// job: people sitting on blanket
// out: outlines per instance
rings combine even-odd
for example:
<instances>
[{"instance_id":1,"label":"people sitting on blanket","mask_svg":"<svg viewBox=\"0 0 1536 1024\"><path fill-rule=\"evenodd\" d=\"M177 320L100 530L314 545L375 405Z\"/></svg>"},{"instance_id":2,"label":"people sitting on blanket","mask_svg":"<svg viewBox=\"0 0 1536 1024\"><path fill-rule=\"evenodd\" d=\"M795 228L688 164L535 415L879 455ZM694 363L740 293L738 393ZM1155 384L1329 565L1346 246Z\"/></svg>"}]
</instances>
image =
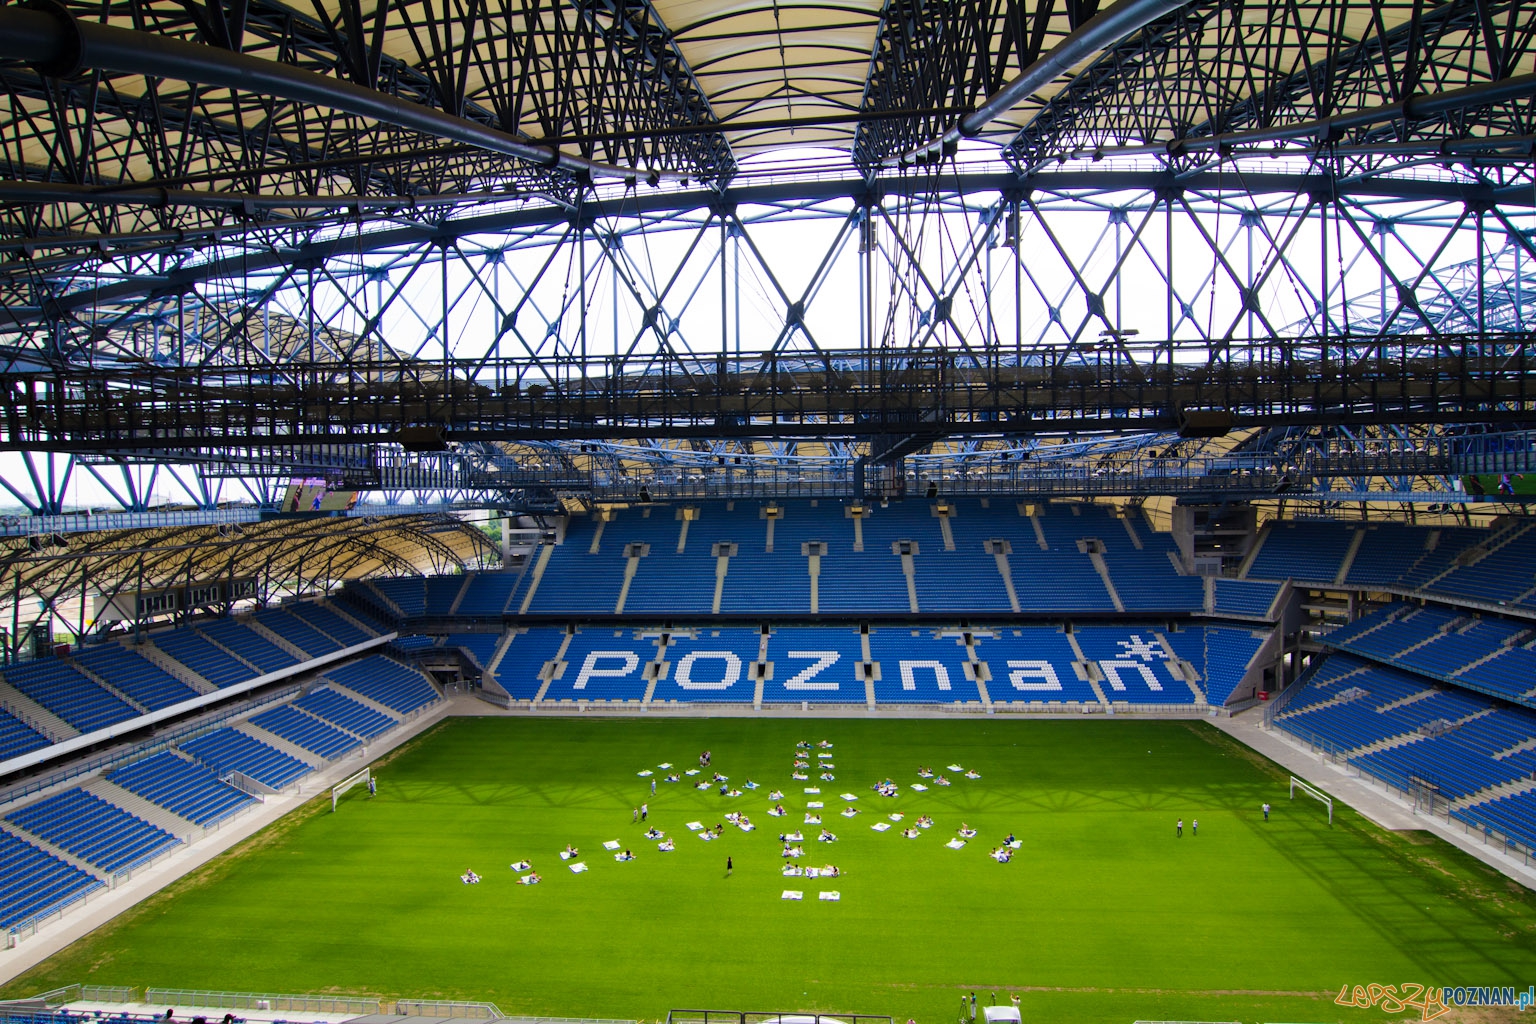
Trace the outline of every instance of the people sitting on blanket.
<instances>
[{"instance_id":1,"label":"people sitting on blanket","mask_svg":"<svg viewBox=\"0 0 1536 1024\"><path fill-rule=\"evenodd\" d=\"M518 871L527 871L531 866L530 862L525 860L521 860L510 865L511 870Z\"/></svg>"},{"instance_id":2,"label":"people sitting on blanket","mask_svg":"<svg viewBox=\"0 0 1536 1024\"><path fill-rule=\"evenodd\" d=\"M802 845L790 845L786 844L781 852L781 856L787 858L798 858L804 855L804 851Z\"/></svg>"},{"instance_id":3,"label":"people sitting on blanket","mask_svg":"<svg viewBox=\"0 0 1536 1024\"><path fill-rule=\"evenodd\" d=\"M780 803L768 811L770 816L781 817L785 816L787 813Z\"/></svg>"},{"instance_id":4,"label":"people sitting on blanket","mask_svg":"<svg viewBox=\"0 0 1536 1024\"><path fill-rule=\"evenodd\" d=\"M910 839L919 837L920 833L916 828L909 827L900 833L905 837Z\"/></svg>"},{"instance_id":5,"label":"people sitting on blanket","mask_svg":"<svg viewBox=\"0 0 1536 1024\"><path fill-rule=\"evenodd\" d=\"M949 780L941 774L935 778L935 783L940 786L950 786L951 784Z\"/></svg>"},{"instance_id":6,"label":"people sitting on blanket","mask_svg":"<svg viewBox=\"0 0 1536 1024\"><path fill-rule=\"evenodd\" d=\"M768 799L772 801L779 801L783 799L783 794L781 790L773 789L768 796Z\"/></svg>"},{"instance_id":7,"label":"people sitting on blanket","mask_svg":"<svg viewBox=\"0 0 1536 1024\"><path fill-rule=\"evenodd\" d=\"M755 827L746 814L740 814L735 823L738 827L744 830L751 830Z\"/></svg>"},{"instance_id":8,"label":"people sitting on blanket","mask_svg":"<svg viewBox=\"0 0 1536 1024\"><path fill-rule=\"evenodd\" d=\"M802 740L798 741L796 745L797 749L809 749L811 745L808 740Z\"/></svg>"},{"instance_id":9,"label":"people sitting on blanket","mask_svg":"<svg viewBox=\"0 0 1536 1024\"><path fill-rule=\"evenodd\" d=\"M675 850L675 844L673 840L668 838L658 844L658 850L665 852L670 852Z\"/></svg>"},{"instance_id":10,"label":"people sitting on blanket","mask_svg":"<svg viewBox=\"0 0 1536 1024\"><path fill-rule=\"evenodd\" d=\"M701 753L699 760L700 767L710 767L711 752L706 750Z\"/></svg>"},{"instance_id":11,"label":"people sitting on blanket","mask_svg":"<svg viewBox=\"0 0 1536 1024\"><path fill-rule=\"evenodd\" d=\"M825 749L829 749L833 747L833 745L831 742L824 739L818 743L818 747Z\"/></svg>"},{"instance_id":12,"label":"people sitting on blanket","mask_svg":"<svg viewBox=\"0 0 1536 1024\"><path fill-rule=\"evenodd\" d=\"M831 781L835 780L835 775L829 772L822 772L820 775L820 779L826 781Z\"/></svg>"},{"instance_id":13,"label":"people sitting on blanket","mask_svg":"<svg viewBox=\"0 0 1536 1024\"><path fill-rule=\"evenodd\" d=\"M710 841L716 838L716 836L712 829L707 828L698 833L701 840Z\"/></svg>"},{"instance_id":14,"label":"people sitting on blanket","mask_svg":"<svg viewBox=\"0 0 1536 1024\"><path fill-rule=\"evenodd\" d=\"M914 824L921 828L931 828L933 824L933 821L931 817L925 814L919 817Z\"/></svg>"},{"instance_id":15,"label":"people sitting on blanket","mask_svg":"<svg viewBox=\"0 0 1536 1024\"><path fill-rule=\"evenodd\" d=\"M967 779L978 779L981 777L979 773L973 770L967 770L964 774Z\"/></svg>"},{"instance_id":16,"label":"people sitting on blanket","mask_svg":"<svg viewBox=\"0 0 1536 1024\"><path fill-rule=\"evenodd\" d=\"M760 787L759 785L749 778L743 783L743 788L749 790L754 790Z\"/></svg>"},{"instance_id":17,"label":"people sitting on blanket","mask_svg":"<svg viewBox=\"0 0 1536 1024\"><path fill-rule=\"evenodd\" d=\"M799 769L804 769L808 768L808 761L801 759L796 759L794 763L794 768Z\"/></svg>"},{"instance_id":18,"label":"people sitting on blanket","mask_svg":"<svg viewBox=\"0 0 1536 1024\"><path fill-rule=\"evenodd\" d=\"M476 874L472 869L467 869L466 873L460 876L462 884L477 884L481 881L481 877Z\"/></svg>"},{"instance_id":19,"label":"people sitting on blanket","mask_svg":"<svg viewBox=\"0 0 1536 1024\"><path fill-rule=\"evenodd\" d=\"M563 857L566 859L573 858L579 855L578 849L573 845L568 844L563 853Z\"/></svg>"},{"instance_id":20,"label":"people sitting on blanket","mask_svg":"<svg viewBox=\"0 0 1536 1024\"><path fill-rule=\"evenodd\" d=\"M805 820L805 824L821 824L822 819L819 814L807 814Z\"/></svg>"},{"instance_id":21,"label":"people sitting on blanket","mask_svg":"<svg viewBox=\"0 0 1536 1024\"><path fill-rule=\"evenodd\" d=\"M818 841L823 842L837 842L837 836L823 827L818 836Z\"/></svg>"},{"instance_id":22,"label":"people sitting on blanket","mask_svg":"<svg viewBox=\"0 0 1536 1024\"><path fill-rule=\"evenodd\" d=\"M1000 863L1007 863L1011 860L1012 852L1008 847L998 847L988 855Z\"/></svg>"},{"instance_id":23,"label":"people sitting on blanket","mask_svg":"<svg viewBox=\"0 0 1536 1024\"><path fill-rule=\"evenodd\" d=\"M960 829L958 834L963 838L968 839L973 838L977 835L977 831L973 829L966 823L962 822Z\"/></svg>"},{"instance_id":24,"label":"people sitting on blanket","mask_svg":"<svg viewBox=\"0 0 1536 1024\"><path fill-rule=\"evenodd\" d=\"M719 795L723 796L727 794L729 788L728 783L721 783L719 787Z\"/></svg>"},{"instance_id":25,"label":"people sitting on blanket","mask_svg":"<svg viewBox=\"0 0 1536 1024\"><path fill-rule=\"evenodd\" d=\"M918 771L918 775L923 778L932 778L933 774L932 770L925 766L921 766Z\"/></svg>"},{"instance_id":26,"label":"people sitting on blanket","mask_svg":"<svg viewBox=\"0 0 1536 1024\"><path fill-rule=\"evenodd\" d=\"M627 848L620 853L615 854L615 861L633 861L635 858L634 854Z\"/></svg>"},{"instance_id":27,"label":"people sitting on blanket","mask_svg":"<svg viewBox=\"0 0 1536 1024\"><path fill-rule=\"evenodd\" d=\"M655 840L663 838L665 833L653 826L644 834L647 839Z\"/></svg>"},{"instance_id":28,"label":"people sitting on blanket","mask_svg":"<svg viewBox=\"0 0 1536 1024\"><path fill-rule=\"evenodd\" d=\"M888 779L877 784L873 787L880 795L888 797L894 797L898 795L898 789L895 783Z\"/></svg>"},{"instance_id":29,"label":"people sitting on blanket","mask_svg":"<svg viewBox=\"0 0 1536 1024\"><path fill-rule=\"evenodd\" d=\"M840 868L832 864L828 864L820 870L823 877L837 877L841 875Z\"/></svg>"},{"instance_id":30,"label":"people sitting on blanket","mask_svg":"<svg viewBox=\"0 0 1536 1024\"><path fill-rule=\"evenodd\" d=\"M728 778L717 772L712 772L712 781L719 782L727 781Z\"/></svg>"},{"instance_id":31,"label":"people sitting on blanket","mask_svg":"<svg viewBox=\"0 0 1536 1024\"><path fill-rule=\"evenodd\" d=\"M1013 843L1017 841L1014 833L1010 832L1004 841L1004 845L1011 847Z\"/></svg>"},{"instance_id":32,"label":"people sitting on blanket","mask_svg":"<svg viewBox=\"0 0 1536 1024\"><path fill-rule=\"evenodd\" d=\"M795 865L786 865L781 872L782 875L788 877L797 877L805 874L805 869Z\"/></svg>"},{"instance_id":33,"label":"people sitting on blanket","mask_svg":"<svg viewBox=\"0 0 1536 1024\"><path fill-rule=\"evenodd\" d=\"M680 781L680 775L676 773L670 773L665 776L664 781L668 782L675 783Z\"/></svg>"},{"instance_id":34,"label":"people sitting on blanket","mask_svg":"<svg viewBox=\"0 0 1536 1024\"><path fill-rule=\"evenodd\" d=\"M724 819L727 822L734 824L738 822L741 816L738 812L727 812Z\"/></svg>"},{"instance_id":35,"label":"people sitting on blanket","mask_svg":"<svg viewBox=\"0 0 1536 1024\"><path fill-rule=\"evenodd\" d=\"M725 796L730 797L738 797L742 795L742 791L737 789L730 789L724 793Z\"/></svg>"},{"instance_id":36,"label":"people sitting on blanket","mask_svg":"<svg viewBox=\"0 0 1536 1024\"><path fill-rule=\"evenodd\" d=\"M795 771L792 775L792 779L799 781L805 781L809 778L806 773L799 771Z\"/></svg>"},{"instance_id":37,"label":"people sitting on blanket","mask_svg":"<svg viewBox=\"0 0 1536 1024\"><path fill-rule=\"evenodd\" d=\"M518 884L529 885L537 884L543 880L537 872L531 872L531 873L518 879Z\"/></svg>"},{"instance_id":38,"label":"people sitting on blanket","mask_svg":"<svg viewBox=\"0 0 1536 1024\"><path fill-rule=\"evenodd\" d=\"M856 808L850 807L845 807L841 813L842 816L849 818L856 816L859 812Z\"/></svg>"}]
</instances>

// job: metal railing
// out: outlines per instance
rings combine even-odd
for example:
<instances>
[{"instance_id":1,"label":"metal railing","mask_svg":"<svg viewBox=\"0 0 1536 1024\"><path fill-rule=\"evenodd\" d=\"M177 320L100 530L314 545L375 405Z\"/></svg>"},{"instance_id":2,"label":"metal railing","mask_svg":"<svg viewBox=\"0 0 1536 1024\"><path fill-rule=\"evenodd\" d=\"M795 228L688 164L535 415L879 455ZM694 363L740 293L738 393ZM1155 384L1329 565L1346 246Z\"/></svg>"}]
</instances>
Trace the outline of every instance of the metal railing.
<instances>
[{"instance_id":1,"label":"metal railing","mask_svg":"<svg viewBox=\"0 0 1536 1024\"><path fill-rule=\"evenodd\" d=\"M357 1016L381 1013L381 1003L375 999L325 995L303 995L230 992L209 990L194 990L150 987L145 989L145 1002L160 1005L231 1010L235 1009L269 1011L342 1014Z\"/></svg>"},{"instance_id":2,"label":"metal railing","mask_svg":"<svg viewBox=\"0 0 1536 1024\"><path fill-rule=\"evenodd\" d=\"M439 1018L456 1018L501 1019L506 1016L494 1003L484 1002L439 1000L397 1000L395 1012L399 1015Z\"/></svg>"}]
</instances>

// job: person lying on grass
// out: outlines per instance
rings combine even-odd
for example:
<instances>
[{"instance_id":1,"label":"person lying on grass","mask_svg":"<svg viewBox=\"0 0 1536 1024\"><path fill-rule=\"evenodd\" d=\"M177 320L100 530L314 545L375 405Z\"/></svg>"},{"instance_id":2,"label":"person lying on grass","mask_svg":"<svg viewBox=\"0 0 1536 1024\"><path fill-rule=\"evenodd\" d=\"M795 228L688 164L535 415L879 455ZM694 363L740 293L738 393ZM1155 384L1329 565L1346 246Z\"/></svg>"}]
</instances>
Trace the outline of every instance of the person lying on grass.
<instances>
[{"instance_id":1,"label":"person lying on grass","mask_svg":"<svg viewBox=\"0 0 1536 1024\"><path fill-rule=\"evenodd\" d=\"M969 839L976 837L977 831L971 828L966 823L962 823L958 834L963 838Z\"/></svg>"},{"instance_id":2,"label":"person lying on grass","mask_svg":"<svg viewBox=\"0 0 1536 1024\"><path fill-rule=\"evenodd\" d=\"M471 869L467 869L466 873L460 876L462 884L478 884L482 879Z\"/></svg>"},{"instance_id":3,"label":"person lying on grass","mask_svg":"<svg viewBox=\"0 0 1536 1024\"><path fill-rule=\"evenodd\" d=\"M663 838L665 835L664 831L657 829L653 826L644 834L646 839L657 840Z\"/></svg>"},{"instance_id":4,"label":"person lying on grass","mask_svg":"<svg viewBox=\"0 0 1536 1024\"><path fill-rule=\"evenodd\" d=\"M818 841L823 842L836 842L838 837L826 829L822 829L818 837Z\"/></svg>"}]
</instances>

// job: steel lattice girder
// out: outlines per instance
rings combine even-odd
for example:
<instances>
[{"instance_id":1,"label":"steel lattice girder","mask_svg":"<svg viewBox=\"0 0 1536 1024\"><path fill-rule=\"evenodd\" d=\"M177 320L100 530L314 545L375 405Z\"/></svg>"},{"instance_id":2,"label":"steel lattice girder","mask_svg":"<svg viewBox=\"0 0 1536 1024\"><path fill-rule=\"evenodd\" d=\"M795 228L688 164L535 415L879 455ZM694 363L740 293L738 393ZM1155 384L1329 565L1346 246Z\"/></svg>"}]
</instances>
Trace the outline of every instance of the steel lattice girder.
<instances>
[{"instance_id":1,"label":"steel lattice girder","mask_svg":"<svg viewBox=\"0 0 1536 1024\"><path fill-rule=\"evenodd\" d=\"M1391 144L1398 156L1436 152L1444 142L1491 137L1530 138L1536 126L1529 89L1511 99L1472 96L1455 110L1414 112L1413 98L1515 80L1536 70L1536 22L1525 0L1455 0L1439 5L1420 0L1356 0L1307 8L1291 1L1201 0L1153 23L1109 49L1047 102L1007 147L1008 158L1021 168L1037 167L1070 152L1118 146L1159 146L1178 157L1196 143L1255 144L1285 140L1303 125L1319 123L1309 135L1314 144L1341 147ZM1380 118L1351 126L1327 124L1328 119L1374 107L1383 110ZM1201 152L1200 161L1219 155Z\"/></svg>"}]
</instances>

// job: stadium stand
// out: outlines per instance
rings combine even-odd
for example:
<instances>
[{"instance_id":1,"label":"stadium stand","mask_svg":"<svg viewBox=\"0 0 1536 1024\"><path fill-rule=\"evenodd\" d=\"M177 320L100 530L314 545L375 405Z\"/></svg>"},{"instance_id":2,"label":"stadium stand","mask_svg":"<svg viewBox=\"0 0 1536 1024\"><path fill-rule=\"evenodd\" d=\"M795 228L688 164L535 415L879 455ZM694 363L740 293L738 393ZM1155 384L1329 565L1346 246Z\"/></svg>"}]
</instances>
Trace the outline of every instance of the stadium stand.
<instances>
[{"instance_id":1,"label":"stadium stand","mask_svg":"<svg viewBox=\"0 0 1536 1024\"><path fill-rule=\"evenodd\" d=\"M4 820L108 872L117 873L146 862L180 843L177 837L78 787L63 791L7 814Z\"/></svg>"},{"instance_id":2,"label":"stadium stand","mask_svg":"<svg viewBox=\"0 0 1536 1024\"><path fill-rule=\"evenodd\" d=\"M4 681L82 733L102 728L136 717L140 712L111 694L79 671L66 660L42 659L8 666L3 673Z\"/></svg>"},{"instance_id":3,"label":"stadium stand","mask_svg":"<svg viewBox=\"0 0 1536 1024\"><path fill-rule=\"evenodd\" d=\"M49 913L104 886L101 880L28 842L9 833L0 832L0 898L0 928L11 928Z\"/></svg>"},{"instance_id":4,"label":"stadium stand","mask_svg":"<svg viewBox=\"0 0 1536 1024\"><path fill-rule=\"evenodd\" d=\"M1079 678L1074 668L1076 656L1065 634L1053 628L1033 628L998 630L994 635L977 634L976 645L978 657L986 663L991 676L988 688L993 703L1100 704L1099 698L1091 684Z\"/></svg>"},{"instance_id":5,"label":"stadium stand","mask_svg":"<svg viewBox=\"0 0 1536 1024\"><path fill-rule=\"evenodd\" d=\"M453 633L441 638L441 646L448 648L456 648L466 653L481 670L487 669L502 636L495 633Z\"/></svg>"},{"instance_id":6,"label":"stadium stand","mask_svg":"<svg viewBox=\"0 0 1536 1024\"><path fill-rule=\"evenodd\" d=\"M872 629L868 635L872 660L879 666L880 678L873 683L875 702L883 704L922 703L980 703L982 699L976 683L967 677L965 667L969 660L961 634L935 636L932 632L894 629Z\"/></svg>"},{"instance_id":7,"label":"stadium stand","mask_svg":"<svg viewBox=\"0 0 1536 1024\"><path fill-rule=\"evenodd\" d=\"M450 614L466 582L465 575L454 575L430 577L426 578L423 594L423 615L442 617Z\"/></svg>"},{"instance_id":8,"label":"stadium stand","mask_svg":"<svg viewBox=\"0 0 1536 1024\"><path fill-rule=\"evenodd\" d=\"M424 577L393 577L372 580L369 585L395 606L404 617L420 617L426 612L426 587Z\"/></svg>"},{"instance_id":9,"label":"stadium stand","mask_svg":"<svg viewBox=\"0 0 1536 1024\"><path fill-rule=\"evenodd\" d=\"M1247 578L1278 580L1288 578L1311 581L1331 582L1337 577L1354 539L1354 533L1331 521L1278 521L1270 524L1258 550L1246 574Z\"/></svg>"},{"instance_id":10,"label":"stadium stand","mask_svg":"<svg viewBox=\"0 0 1536 1024\"><path fill-rule=\"evenodd\" d=\"M1099 687L1109 701L1137 704L1189 704L1195 702L1195 694L1174 668L1173 662L1156 631L1150 628L1140 629L1121 627L1085 627L1075 631L1077 642L1086 658L1097 663L1103 678Z\"/></svg>"},{"instance_id":11,"label":"stadium stand","mask_svg":"<svg viewBox=\"0 0 1536 1024\"><path fill-rule=\"evenodd\" d=\"M331 653L341 649L341 645L306 622L282 609L268 609L253 616L256 622L312 658Z\"/></svg>"},{"instance_id":12,"label":"stadium stand","mask_svg":"<svg viewBox=\"0 0 1536 1024\"><path fill-rule=\"evenodd\" d=\"M383 733L398 723L396 719L392 718L330 688L317 689L293 702L293 706L357 736L367 740Z\"/></svg>"},{"instance_id":13,"label":"stadium stand","mask_svg":"<svg viewBox=\"0 0 1536 1024\"><path fill-rule=\"evenodd\" d=\"M656 657L655 640L634 636L633 631L596 628L588 628L574 634L564 657L565 667L558 679L551 680L544 699L555 701L637 701L642 699L647 688L644 665Z\"/></svg>"},{"instance_id":14,"label":"stadium stand","mask_svg":"<svg viewBox=\"0 0 1536 1024\"><path fill-rule=\"evenodd\" d=\"M1283 584L1260 581L1218 578L1213 580L1214 592L1214 611L1221 614L1261 618L1267 618L1271 607Z\"/></svg>"},{"instance_id":15,"label":"stadium stand","mask_svg":"<svg viewBox=\"0 0 1536 1024\"><path fill-rule=\"evenodd\" d=\"M381 655L371 655L354 662L327 669L326 676L329 680L401 714L409 714L439 698L437 692L423 674Z\"/></svg>"},{"instance_id":16,"label":"stadium stand","mask_svg":"<svg viewBox=\"0 0 1536 1024\"><path fill-rule=\"evenodd\" d=\"M291 705L283 705L260 713L249 719L249 723L329 761L361 745L358 738L314 716L306 714Z\"/></svg>"},{"instance_id":17,"label":"stadium stand","mask_svg":"<svg viewBox=\"0 0 1536 1024\"><path fill-rule=\"evenodd\" d=\"M344 647L349 647L374 638L378 634L367 632L327 605L311 601L300 601L285 606L285 610L313 628L323 633Z\"/></svg>"},{"instance_id":18,"label":"stadium stand","mask_svg":"<svg viewBox=\"0 0 1536 1024\"><path fill-rule=\"evenodd\" d=\"M464 617L487 616L497 617L507 612L512 595L519 582L519 575L509 572L478 572L471 575L465 586L457 614Z\"/></svg>"},{"instance_id":19,"label":"stadium stand","mask_svg":"<svg viewBox=\"0 0 1536 1024\"><path fill-rule=\"evenodd\" d=\"M1475 827L1493 829L1531 849L1536 849L1536 789L1499 797L1490 801L1451 811L1452 817Z\"/></svg>"},{"instance_id":20,"label":"stadium stand","mask_svg":"<svg viewBox=\"0 0 1536 1024\"><path fill-rule=\"evenodd\" d=\"M1362 748L1416 732L1420 727L1440 719L1453 723L1491 707L1490 701L1476 694L1435 690L1425 680L1403 671L1359 661L1348 655L1332 655L1329 661L1342 657L1348 659L1340 668L1349 668L1348 683L1319 698L1300 703L1294 698L1275 718L1276 725L1309 742L1322 743L1339 752L1362 752ZM1316 678L1307 684L1309 689L1317 686Z\"/></svg>"},{"instance_id":21,"label":"stadium stand","mask_svg":"<svg viewBox=\"0 0 1536 1024\"><path fill-rule=\"evenodd\" d=\"M1209 627L1204 630L1205 652L1203 667L1196 663L1206 687L1206 699L1211 706L1225 705L1236 687L1243 679L1253 658L1263 644L1263 637L1257 637L1249 630L1215 627Z\"/></svg>"},{"instance_id":22,"label":"stadium stand","mask_svg":"<svg viewBox=\"0 0 1536 1024\"><path fill-rule=\"evenodd\" d=\"M175 629L152 635L153 644L166 654L195 672L212 685L222 688L242 682L255 676L256 671L206 638L194 629Z\"/></svg>"},{"instance_id":23,"label":"stadium stand","mask_svg":"<svg viewBox=\"0 0 1536 1024\"><path fill-rule=\"evenodd\" d=\"M767 661L773 666L773 678L763 682L763 703L867 703L865 681L858 675L858 666L862 660L862 644L858 631L850 628L787 628L777 630L768 637Z\"/></svg>"},{"instance_id":24,"label":"stadium stand","mask_svg":"<svg viewBox=\"0 0 1536 1024\"><path fill-rule=\"evenodd\" d=\"M498 682L513 699L530 700L536 697L542 685L539 674L547 662L554 659L566 637L562 629L543 627L535 628L514 635L496 668L495 675Z\"/></svg>"},{"instance_id":25,"label":"stadium stand","mask_svg":"<svg viewBox=\"0 0 1536 1024\"><path fill-rule=\"evenodd\" d=\"M7 711L0 709L0 760L16 757L50 745L49 738L40 733Z\"/></svg>"},{"instance_id":26,"label":"stadium stand","mask_svg":"<svg viewBox=\"0 0 1536 1024\"><path fill-rule=\"evenodd\" d=\"M111 771L106 777L108 781L199 825L208 826L255 803L252 797L220 781L208 767L184 759L171 751L164 751Z\"/></svg>"},{"instance_id":27,"label":"stadium stand","mask_svg":"<svg viewBox=\"0 0 1536 1024\"><path fill-rule=\"evenodd\" d=\"M74 654L77 662L148 710L158 710L197 696L198 692L130 648L115 642L81 649Z\"/></svg>"},{"instance_id":28,"label":"stadium stand","mask_svg":"<svg viewBox=\"0 0 1536 1024\"><path fill-rule=\"evenodd\" d=\"M761 636L760 630L753 628L699 630L696 636L673 634L663 655L669 666L666 678L656 681L652 701L749 703L754 700L756 684L750 669L757 660Z\"/></svg>"},{"instance_id":29,"label":"stadium stand","mask_svg":"<svg viewBox=\"0 0 1536 1024\"><path fill-rule=\"evenodd\" d=\"M225 727L180 744L180 749L208 766L221 775L233 771L237 771L274 789L280 790L311 772L310 765L239 730Z\"/></svg>"},{"instance_id":30,"label":"stadium stand","mask_svg":"<svg viewBox=\"0 0 1536 1024\"><path fill-rule=\"evenodd\" d=\"M242 622L231 619L220 619L198 623L197 630L217 644L253 666L262 674L290 667L298 663L298 659L251 629Z\"/></svg>"}]
</instances>

